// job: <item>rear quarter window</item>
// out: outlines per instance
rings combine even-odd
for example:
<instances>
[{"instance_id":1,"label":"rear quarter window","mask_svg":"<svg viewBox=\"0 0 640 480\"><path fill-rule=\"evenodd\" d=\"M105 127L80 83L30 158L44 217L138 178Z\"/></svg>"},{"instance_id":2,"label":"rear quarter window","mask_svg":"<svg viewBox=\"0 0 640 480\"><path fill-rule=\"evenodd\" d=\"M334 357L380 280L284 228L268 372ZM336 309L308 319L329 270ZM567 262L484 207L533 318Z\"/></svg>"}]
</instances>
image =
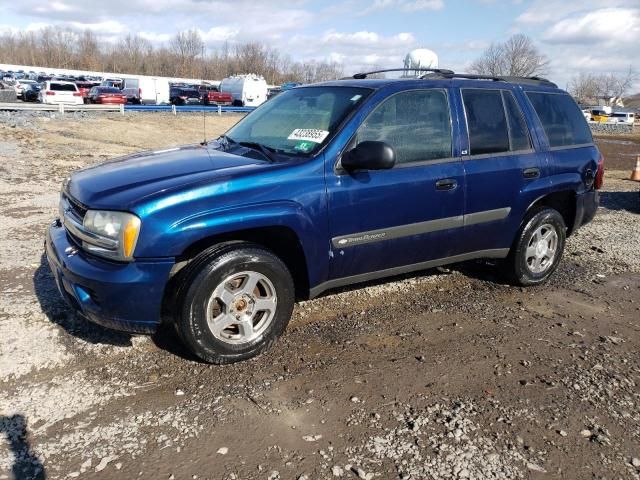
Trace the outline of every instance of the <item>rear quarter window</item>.
<instances>
[{"instance_id":1,"label":"rear quarter window","mask_svg":"<svg viewBox=\"0 0 640 480\"><path fill-rule=\"evenodd\" d=\"M573 99L567 94L562 94L538 92L526 92L528 97L541 123L551 147L563 147L588 144L593 142L591 132L582 112Z\"/></svg>"},{"instance_id":2,"label":"rear quarter window","mask_svg":"<svg viewBox=\"0 0 640 480\"><path fill-rule=\"evenodd\" d=\"M55 91L65 91L76 92L77 88L75 84L50 83L50 90Z\"/></svg>"}]
</instances>

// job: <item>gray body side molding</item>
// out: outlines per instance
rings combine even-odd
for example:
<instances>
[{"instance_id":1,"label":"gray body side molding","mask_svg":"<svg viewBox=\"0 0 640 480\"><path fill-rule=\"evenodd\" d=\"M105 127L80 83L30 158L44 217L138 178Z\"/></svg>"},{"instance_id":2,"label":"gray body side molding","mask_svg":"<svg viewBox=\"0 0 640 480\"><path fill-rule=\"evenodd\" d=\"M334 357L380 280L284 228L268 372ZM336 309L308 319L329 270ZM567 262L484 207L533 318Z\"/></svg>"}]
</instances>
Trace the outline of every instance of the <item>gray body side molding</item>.
<instances>
[{"instance_id":1,"label":"gray body side molding","mask_svg":"<svg viewBox=\"0 0 640 480\"><path fill-rule=\"evenodd\" d=\"M509 248L504 248L500 249L495 249L475 251L449 257L431 260L414 264L400 266L383 270L330 280L314 287L310 291L310 297L311 299L316 297L325 291L347 285L355 284L410 272L432 268L439 266L481 258L506 258L509 253Z\"/></svg>"},{"instance_id":2,"label":"gray body side molding","mask_svg":"<svg viewBox=\"0 0 640 480\"><path fill-rule=\"evenodd\" d=\"M344 235L332 238L332 244L333 248L339 249L409 236L417 235L483 223L501 220L505 219L511 211L510 207L495 209L463 215L432 220L416 223Z\"/></svg>"}]
</instances>

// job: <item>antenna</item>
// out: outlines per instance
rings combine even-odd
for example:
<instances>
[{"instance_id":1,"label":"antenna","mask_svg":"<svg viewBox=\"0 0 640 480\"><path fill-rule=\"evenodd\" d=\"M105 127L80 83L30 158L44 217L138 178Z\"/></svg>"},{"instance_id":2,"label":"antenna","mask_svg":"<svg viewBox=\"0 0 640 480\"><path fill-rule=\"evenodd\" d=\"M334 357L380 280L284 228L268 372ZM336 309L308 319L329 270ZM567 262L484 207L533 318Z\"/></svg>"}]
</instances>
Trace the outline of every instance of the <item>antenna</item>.
<instances>
[{"instance_id":1,"label":"antenna","mask_svg":"<svg viewBox=\"0 0 640 480\"><path fill-rule=\"evenodd\" d=\"M201 145L205 146L209 143L207 142L206 125L206 110L204 105L202 106L203 118L203 142L201 142Z\"/></svg>"}]
</instances>

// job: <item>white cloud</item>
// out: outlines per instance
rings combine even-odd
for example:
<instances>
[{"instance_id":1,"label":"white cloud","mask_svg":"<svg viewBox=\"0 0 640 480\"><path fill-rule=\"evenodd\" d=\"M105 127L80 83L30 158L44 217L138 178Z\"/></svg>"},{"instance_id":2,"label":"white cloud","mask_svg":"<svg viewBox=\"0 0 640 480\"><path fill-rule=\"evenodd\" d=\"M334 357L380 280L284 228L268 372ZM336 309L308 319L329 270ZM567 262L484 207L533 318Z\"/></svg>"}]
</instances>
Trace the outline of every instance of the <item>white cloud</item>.
<instances>
[{"instance_id":1,"label":"white cloud","mask_svg":"<svg viewBox=\"0 0 640 480\"><path fill-rule=\"evenodd\" d=\"M549 43L575 43L579 44L590 43L621 44L640 41L640 9L606 8L580 15L568 17L555 23L544 32L542 38Z\"/></svg>"},{"instance_id":2,"label":"white cloud","mask_svg":"<svg viewBox=\"0 0 640 480\"><path fill-rule=\"evenodd\" d=\"M414 45L416 41L412 33L404 32L391 36L382 36L375 32L366 31L362 31L351 33L337 32L334 30L329 30L321 37L321 42L325 44L329 44L333 46L337 45L350 48L355 47L360 48L379 49L377 48L389 49L393 49L399 46L408 47Z\"/></svg>"},{"instance_id":3,"label":"white cloud","mask_svg":"<svg viewBox=\"0 0 640 480\"><path fill-rule=\"evenodd\" d=\"M238 38L241 32L241 28L238 26L234 26L231 25L227 26L212 27L207 31L198 30L203 39L206 44L213 44L232 40Z\"/></svg>"},{"instance_id":4,"label":"white cloud","mask_svg":"<svg viewBox=\"0 0 640 480\"><path fill-rule=\"evenodd\" d=\"M290 38L286 46L282 47L283 51L294 54L294 60L327 61L342 64L346 74L369 70L373 67L387 68L402 67L403 58L409 51L417 46L417 41L413 34L408 32L402 32L392 35L383 35L373 31L341 32L334 30L329 30L317 36L305 35L297 35Z\"/></svg>"},{"instance_id":5,"label":"white cloud","mask_svg":"<svg viewBox=\"0 0 640 480\"><path fill-rule=\"evenodd\" d=\"M373 4L366 8L360 11L359 15L362 16L388 9L400 10L404 12L411 12L428 10L435 11L442 10L445 6L444 0L374 0Z\"/></svg>"},{"instance_id":6,"label":"white cloud","mask_svg":"<svg viewBox=\"0 0 640 480\"><path fill-rule=\"evenodd\" d=\"M401 9L407 12L411 12L423 10L430 10L435 11L444 9L444 0L415 0L405 2L401 5Z\"/></svg>"},{"instance_id":7,"label":"white cloud","mask_svg":"<svg viewBox=\"0 0 640 480\"><path fill-rule=\"evenodd\" d=\"M129 30L127 26L115 20L104 21L95 23L69 22L64 25L76 30L89 30L98 35L115 35L127 33Z\"/></svg>"}]
</instances>

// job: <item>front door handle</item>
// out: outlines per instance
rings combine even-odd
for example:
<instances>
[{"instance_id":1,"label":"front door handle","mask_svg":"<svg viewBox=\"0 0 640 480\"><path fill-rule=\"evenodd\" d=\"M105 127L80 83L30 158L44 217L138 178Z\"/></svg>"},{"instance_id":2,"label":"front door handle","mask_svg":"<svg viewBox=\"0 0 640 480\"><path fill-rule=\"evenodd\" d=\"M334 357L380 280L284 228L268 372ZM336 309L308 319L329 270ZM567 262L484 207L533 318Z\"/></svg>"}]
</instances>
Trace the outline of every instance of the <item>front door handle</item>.
<instances>
[{"instance_id":1,"label":"front door handle","mask_svg":"<svg viewBox=\"0 0 640 480\"><path fill-rule=\"evenodd\" d=\"M454 179L449 178L447 179L442 179L437 181L435 185L437 190L452 190L456 188L457 186L457 181Z\"/></svg>"},{"instance_id":2,"label":"front door handle","mask_svg":"<svg viewBox=\"0 0 640 480\"><path fill-rule=\"evenodd\" d=\"M540 170L537 168L527 168L522 171L524 178L531 179L540 177Z\"/></svg>"}]
</instances>

